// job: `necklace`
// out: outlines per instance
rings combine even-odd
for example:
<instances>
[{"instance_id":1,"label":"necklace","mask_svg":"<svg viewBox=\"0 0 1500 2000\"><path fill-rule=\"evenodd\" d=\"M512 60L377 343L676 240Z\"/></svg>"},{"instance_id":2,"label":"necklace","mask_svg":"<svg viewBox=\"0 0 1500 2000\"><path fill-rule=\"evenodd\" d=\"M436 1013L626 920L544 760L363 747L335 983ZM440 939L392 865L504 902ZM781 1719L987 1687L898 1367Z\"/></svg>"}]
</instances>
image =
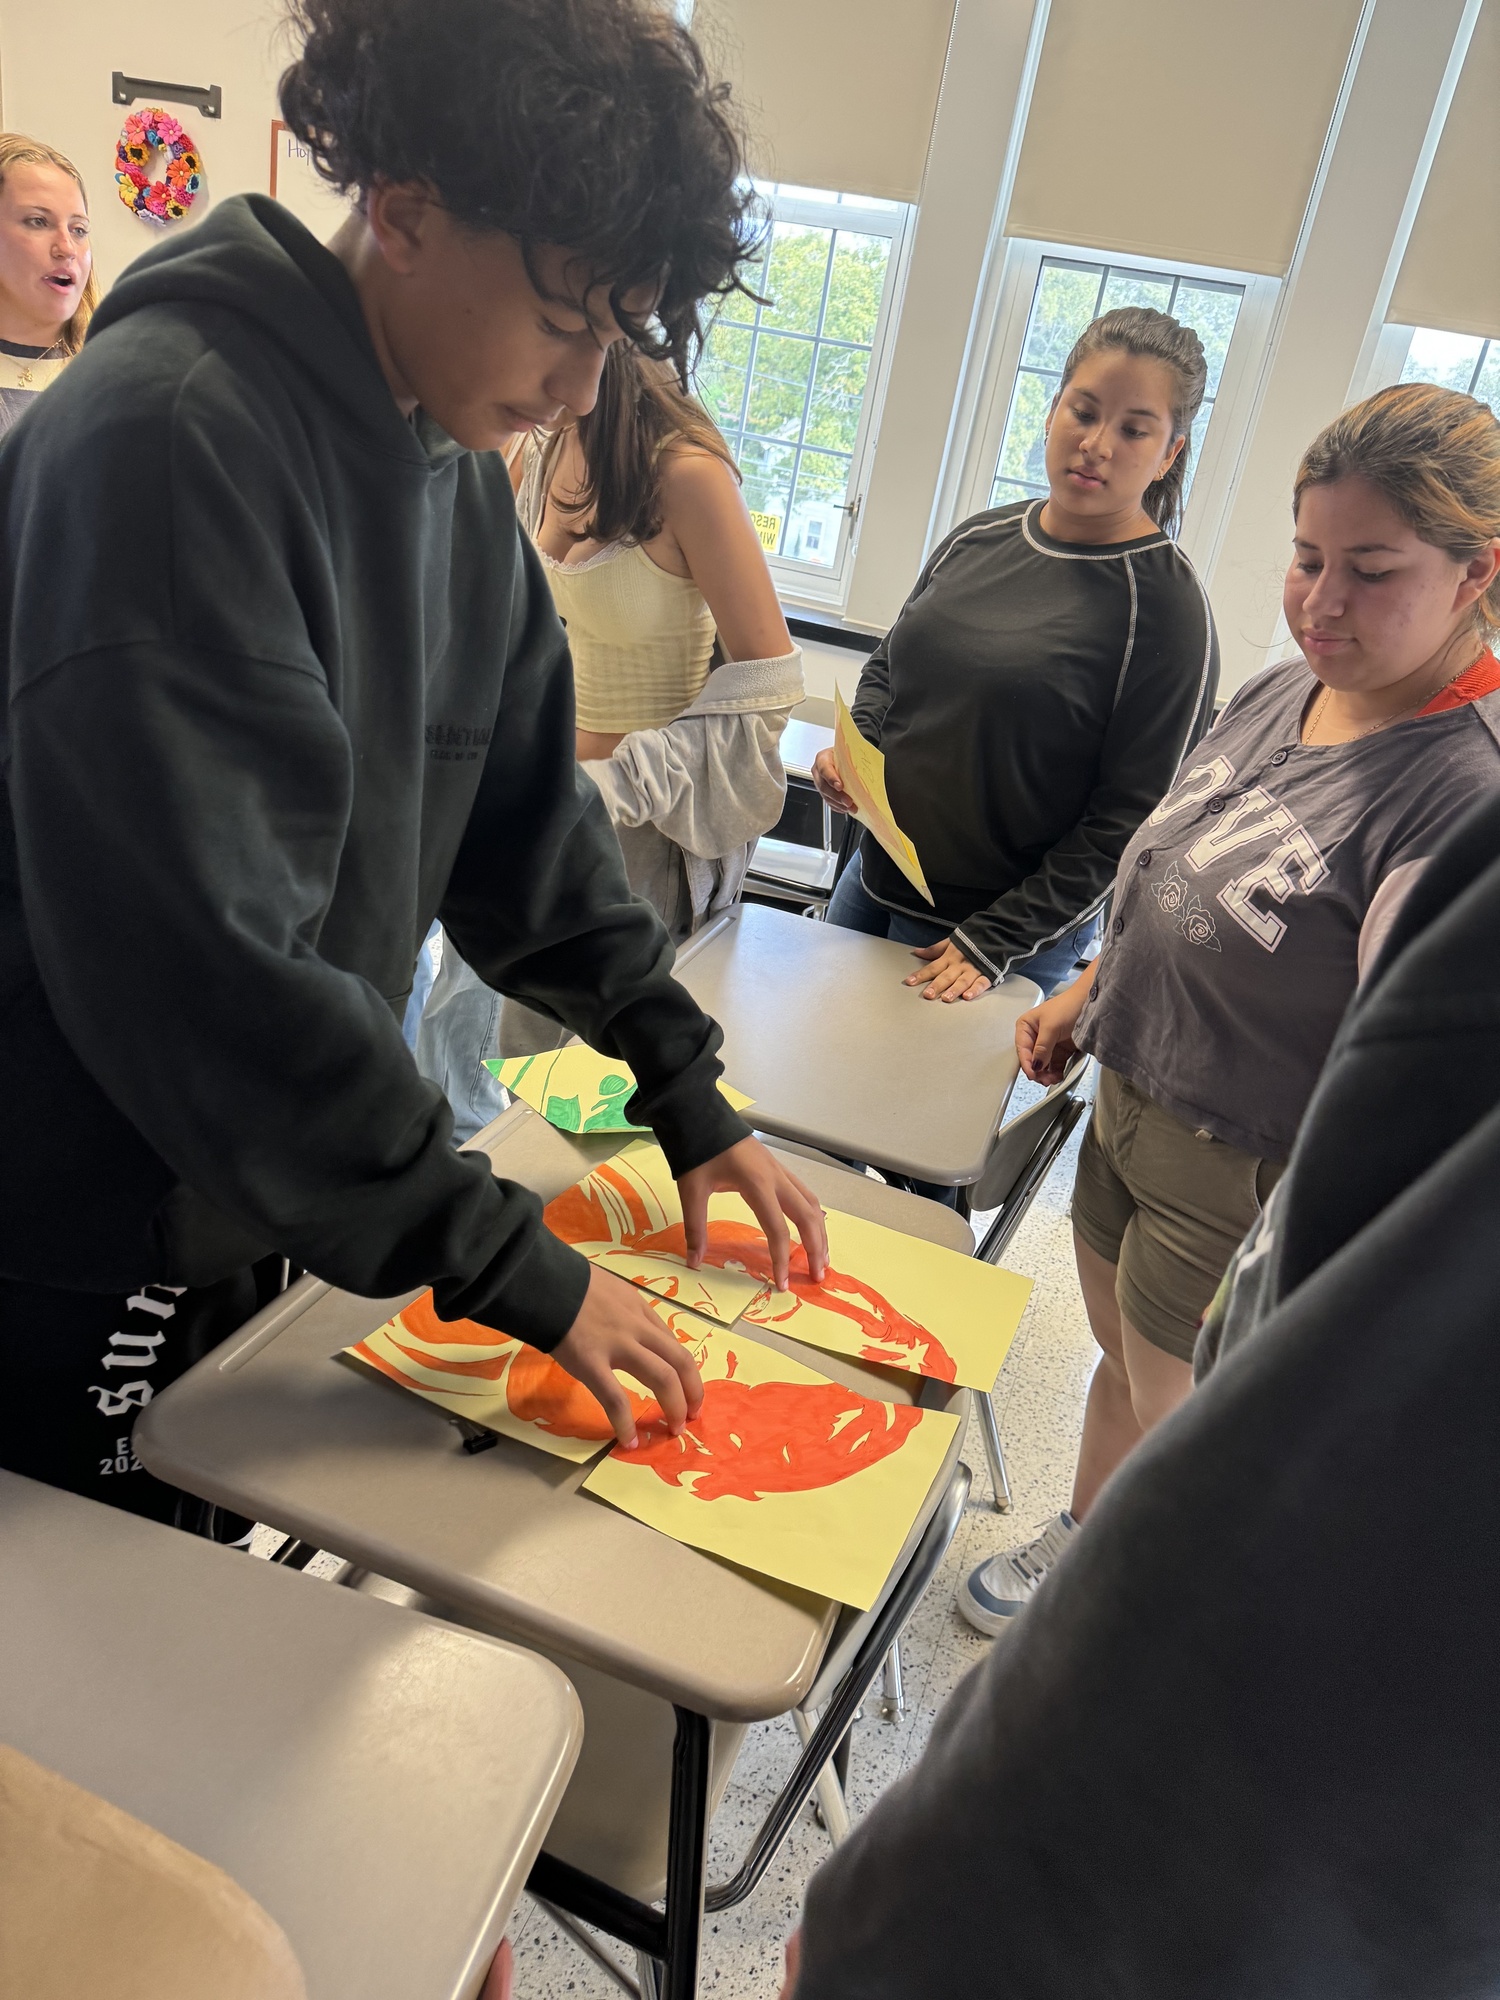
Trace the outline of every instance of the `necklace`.
<instances>
[{"instance_id":1,"label":"necklace","mask_svg":"<svg viewBox=\"0 0 1500 2000\"><path fill-rule=\"evenodd\" d=\"M33 383L33 366L59 358L63 350L63 341L59 339L43 351L27 360L19 369L17 380L17 386L22 389L30 388Z\"/></svg>"},{"instance_id":2,"label":"necklace","mask_svg":"<svg viewBox=\"0 0 1500 2000\"><path fill-rule=\"evenodd\" d=\"M1401 721L1413 717L1461 678L1476 663L1471 661L1454 673L1437 688L1422 696L1417 702L1389 717L1380 718L1358 730L1347 741L1356 741ZM1309 737L1315 732L1333 690L1325 684L1309 716L1306 727Z\"/></svg>"}]
</instances>

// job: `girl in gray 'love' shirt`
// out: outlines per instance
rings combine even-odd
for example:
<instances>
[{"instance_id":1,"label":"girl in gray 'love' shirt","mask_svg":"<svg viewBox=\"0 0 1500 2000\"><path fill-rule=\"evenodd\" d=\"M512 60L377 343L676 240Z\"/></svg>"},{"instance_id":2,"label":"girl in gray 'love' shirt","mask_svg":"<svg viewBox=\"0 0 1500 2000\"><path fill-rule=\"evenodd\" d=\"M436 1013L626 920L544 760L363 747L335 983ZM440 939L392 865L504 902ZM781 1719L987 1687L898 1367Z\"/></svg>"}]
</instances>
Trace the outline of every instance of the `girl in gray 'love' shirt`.
<instances>
[{"instance_id":1,"label":"girl in gray 'love' shirt","mask_svg":"<svg viewBox=\"0 0 1500 2000\"><path fill-rule=\"evenodd\" d=\"M1239 691L1122 854L1104 951L1084 977L1019 1019L1016 1044L1027 1076L1051 1084L1081 1050L1102 1066L1097 1105L1081 1154L1072 1215L1080 1285L1101 1356L1091 1385L1071 1506L1035 1542L980 1566L959 1593L961 1609L981 1631L1000 1632L1025 1604L1105 1481L1142 1435L1188 1394L1195 1332L1234 1253L1279 1177L1343 1011L1404 896L1445 834L1500 778L1500 670L1491 647L1500 616L1500 423L1484 403L1442 388L1409 383L1368 398L1327 428L1305 454L1294 488L1294 555L1283 586L1286 618L1302 657L1269 668Z\"/></svg>"}]
</instances>

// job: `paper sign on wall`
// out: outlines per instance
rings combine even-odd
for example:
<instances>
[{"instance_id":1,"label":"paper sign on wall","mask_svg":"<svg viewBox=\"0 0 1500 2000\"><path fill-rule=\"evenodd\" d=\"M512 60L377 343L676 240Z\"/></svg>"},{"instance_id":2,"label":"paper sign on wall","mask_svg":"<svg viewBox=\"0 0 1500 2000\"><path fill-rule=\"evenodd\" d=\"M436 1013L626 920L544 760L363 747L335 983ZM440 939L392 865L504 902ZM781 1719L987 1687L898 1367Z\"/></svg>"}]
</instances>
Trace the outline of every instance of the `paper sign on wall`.
<instances>
[{"instance_id":1,"label":"paper sign on wall","mask_svg":"<svg viewBox=\"0 0 1500 2000\"><path fill-rule=\"evenodd\" d=\"M913 843L898 826L887 797L883 753L861 736L840 691L835 690L835 759L844 791L857 802L857 819L870 830L881 847L929 905L934 902Z\"/></svg>"}]
</instances>

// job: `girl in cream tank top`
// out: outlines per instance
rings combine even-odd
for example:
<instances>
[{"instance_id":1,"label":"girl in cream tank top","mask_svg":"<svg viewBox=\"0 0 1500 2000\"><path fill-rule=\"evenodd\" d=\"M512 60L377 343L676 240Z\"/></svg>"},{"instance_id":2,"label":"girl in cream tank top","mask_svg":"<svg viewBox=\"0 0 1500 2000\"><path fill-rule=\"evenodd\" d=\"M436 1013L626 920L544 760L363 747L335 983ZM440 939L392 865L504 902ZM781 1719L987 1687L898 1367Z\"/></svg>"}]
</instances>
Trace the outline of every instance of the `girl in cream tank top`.
<instances>
[{"instance_id":1,"label":"girl in cream tank top","mask_svg":"<svg viewBox=\"0 0 1500 2000\"><path fill-rule=\"evenodd\" d=\"M616 543L581 562L558 561L541 550L541 558L559 614L567 630L574 669L577 727L583 731L622 733L665 726L689 707L707 681L715 639L715 620L696 582L665 572L639 544Z\"/></svg>"}]
</instances>

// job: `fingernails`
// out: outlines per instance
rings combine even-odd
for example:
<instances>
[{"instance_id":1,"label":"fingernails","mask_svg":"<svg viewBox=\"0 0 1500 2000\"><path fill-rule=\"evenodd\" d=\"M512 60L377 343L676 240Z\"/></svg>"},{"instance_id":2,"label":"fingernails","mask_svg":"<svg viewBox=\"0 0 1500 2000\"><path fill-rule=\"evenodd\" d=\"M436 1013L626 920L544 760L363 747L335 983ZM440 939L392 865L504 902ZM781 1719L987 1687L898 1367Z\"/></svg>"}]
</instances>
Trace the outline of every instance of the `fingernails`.
<instances>
[{"instance_id":1,"label":"fingernails","mask_svg":"<svg viewBox=\"0 0 1500 2000\"><path fill-rule=\"evenodd\" d=\"M633 1435L624 1442L623 1448L627 1450L633 1450L637 1449L639 1443L639 1439L638 1435Z\"/></svg>"}]
</instances>

